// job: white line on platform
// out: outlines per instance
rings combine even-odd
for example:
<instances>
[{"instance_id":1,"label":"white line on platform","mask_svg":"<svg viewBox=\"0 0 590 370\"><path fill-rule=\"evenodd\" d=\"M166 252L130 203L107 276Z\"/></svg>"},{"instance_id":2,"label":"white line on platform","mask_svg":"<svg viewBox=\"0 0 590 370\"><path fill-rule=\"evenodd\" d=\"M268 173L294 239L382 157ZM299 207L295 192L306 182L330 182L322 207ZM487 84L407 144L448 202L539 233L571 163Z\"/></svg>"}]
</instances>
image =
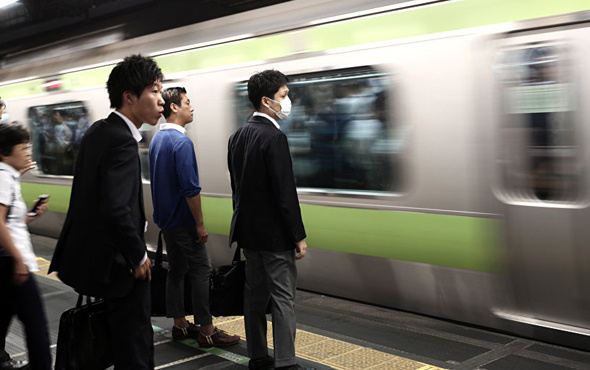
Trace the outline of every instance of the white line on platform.
<instances>
[{"instance_id":1,"label":"white line on platform","mask_svg":"<svg viewBox=\"0 0 590 370\"><path fill-rule=\"evenodd\" d=\"M194 356L180 360L166 364L165 364L155 367L155 370L163 369L169 367L184 363L200 358L205 357L211 355L208 353L198 355Z\"/></svg>"}]
</instances>

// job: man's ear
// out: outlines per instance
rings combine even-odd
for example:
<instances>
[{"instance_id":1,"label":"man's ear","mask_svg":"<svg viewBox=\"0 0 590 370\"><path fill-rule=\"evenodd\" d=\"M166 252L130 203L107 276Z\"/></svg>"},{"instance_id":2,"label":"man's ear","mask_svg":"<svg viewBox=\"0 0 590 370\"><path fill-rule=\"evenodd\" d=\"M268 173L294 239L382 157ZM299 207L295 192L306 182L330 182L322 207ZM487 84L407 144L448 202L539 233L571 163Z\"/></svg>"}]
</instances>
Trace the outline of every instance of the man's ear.
<instances>
[{"instance_id":1,"label":"man's ear","mask_svg":"<svg viewBox=\"0 0 590 370\"><path fill-rule=\"evenodd\" d=\"M123 103L129 105L133 105L137 99L137 98L133 92L129 91L125 91L123 94Z\"/></svg>"},{"instance_id":2,"label":"man's ear","mask_svg":"<svg viewBox=\"0 0 590 370\"><path fill-rule=\"evenodd\" d=\"M262 97L261 100L261 106L268 108L270 108L268 103L268 99L266 97Z\"/></svg>"},{"instance_id":3,"label":"man's ear","mask_svg":"<svg viewBox=\"0 0 590 370\"><path fill-rule=\"evenodd\" d=\"M180 108L174 103L170 103L170 108L171 112L177 113L178 112L178 108Z\"/></svg>"}]
</instances>

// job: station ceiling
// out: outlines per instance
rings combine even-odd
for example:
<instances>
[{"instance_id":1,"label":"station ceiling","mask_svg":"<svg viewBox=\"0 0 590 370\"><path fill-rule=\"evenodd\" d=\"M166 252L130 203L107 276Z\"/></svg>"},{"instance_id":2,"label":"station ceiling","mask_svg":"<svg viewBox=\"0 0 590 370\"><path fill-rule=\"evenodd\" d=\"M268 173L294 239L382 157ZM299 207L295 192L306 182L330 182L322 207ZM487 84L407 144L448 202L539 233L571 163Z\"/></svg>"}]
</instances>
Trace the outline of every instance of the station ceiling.
<instances>
[{"instance_id":1,"label":"station ceiling","mask_svg":"<svg viewBox=\"0 0 590 370\"><path fill-rule=\"evenodd\" d=\"M183 26L288 1L290 0L21 0L0 10L0 58L21 53L53 43L114 27L122 28L125 39Z\"/></svg>"}]
</instances>

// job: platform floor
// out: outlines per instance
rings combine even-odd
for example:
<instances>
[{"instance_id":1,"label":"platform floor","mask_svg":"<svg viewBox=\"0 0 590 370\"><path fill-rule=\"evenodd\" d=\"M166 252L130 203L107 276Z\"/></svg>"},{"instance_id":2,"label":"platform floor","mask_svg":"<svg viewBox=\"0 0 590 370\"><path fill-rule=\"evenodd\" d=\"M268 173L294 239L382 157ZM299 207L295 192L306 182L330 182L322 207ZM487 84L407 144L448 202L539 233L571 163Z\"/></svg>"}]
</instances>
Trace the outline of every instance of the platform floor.
<instances>
[{"instance_id":1,"label":"platform floor","mask_svg":"<svg viewBox=\"0 0 590 370\"><path fill-rule=\"evenodd\" d=\"M547 370L590 369L590 353L512 336L414 314L320 295L298 290L296 304L298 328L296 345L297 355L302 365L320 370L327 369L359 370L370 369L433 370L437 369L486 370ZM247 369L247 351L242 317L223 317L214 319L217 326L229 332L241 335L242 339L239 344L222 349L201 349L194 340L172 341L170 333L171 319L153 318L156 369ZM77 294L54 277L46 273L56 240L39 236L33 236L33 243L42 271L36 275L45 301L50 330L53 356L55 356L59 317L63 311L75 305ZM16 359L26 359L26 352L22 328L18 320L14 320L7 339L7 351ZM269 332L269 344L273 334Z\"/></svg>"}]
</instances>

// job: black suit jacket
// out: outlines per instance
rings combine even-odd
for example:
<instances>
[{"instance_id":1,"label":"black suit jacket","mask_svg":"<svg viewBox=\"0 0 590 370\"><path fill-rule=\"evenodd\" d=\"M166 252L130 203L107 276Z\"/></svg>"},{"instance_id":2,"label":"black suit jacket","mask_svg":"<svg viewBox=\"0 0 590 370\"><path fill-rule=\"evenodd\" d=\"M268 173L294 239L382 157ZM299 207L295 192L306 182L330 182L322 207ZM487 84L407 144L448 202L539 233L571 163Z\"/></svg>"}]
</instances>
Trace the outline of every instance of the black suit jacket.
<instances>
[{"instance_id":1,"label":"black suit jacket","mask_svg":"<svg viewBox=\"0 0 590 370\"><path fill-rule=\"evenodd\" d=\"M228 165L230 173L234 211L231 223L230 244L237 240L239 246L246 249L270 251L282 251L295 248L295 242L305 239L306 235L301 216L290 154L286 135L274 126L269 119L259 116L254 116L230 137L228 148Z\"/></svg>"},{"instance_id":2,"label":"black suit jacket","mask_svg":"<svg viewBox=\"0 0 590 370\"><path fill-rule=\"evenodd\" d=\"M82 140L75 168L70 204L65 223L56 247L49 271L57 271L60 279L80 293L105 298L115 298L127 295L133 286L132 269L138 266L146 253L146 248L143 238L145 219L143 203L140 163L138 152L138 145L126 123L117 114L113 113L107 118L94 123L89 129Z\"/></svg>"}]
</instances>

